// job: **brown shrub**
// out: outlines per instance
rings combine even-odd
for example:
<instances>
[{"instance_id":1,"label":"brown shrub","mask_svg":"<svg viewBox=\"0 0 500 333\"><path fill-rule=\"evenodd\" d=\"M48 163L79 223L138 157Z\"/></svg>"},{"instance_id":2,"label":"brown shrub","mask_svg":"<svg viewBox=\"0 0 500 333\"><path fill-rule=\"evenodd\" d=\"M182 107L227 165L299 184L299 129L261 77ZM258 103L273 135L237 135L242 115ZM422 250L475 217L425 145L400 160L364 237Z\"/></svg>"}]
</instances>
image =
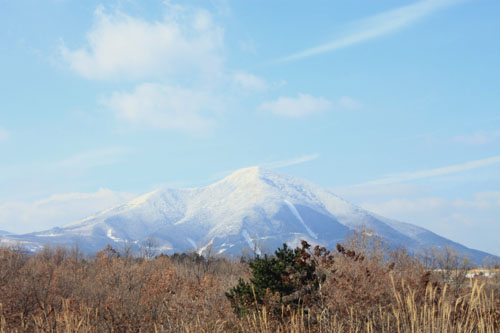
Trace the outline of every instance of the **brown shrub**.
<instances>
[{"instance_id":1,"label":"brown shrub","mask_svg":"<svg viewBox=\"0 0 500 333\"><path fill-rule=\"evenodd\" d=\"M0 332L87 332L91 331L148 332L217 332L226 331L249 332L352 331L402 331L433 332L441 331L490 332L500 329L500 302L492 279L480 278L464 283L456 291L437 274L403 249L388 250L380 240L365 233L360 233L332 250L306 247L299 264L315 263L316 274L321 277L319 287L292 296L301 298L300 307L287 306L278 298L257 307L241 319L235 316L225 294L241 277L248 280L251 274L248 264L215 257L204 258L193 254L137 258L108 247L92 257L83 257L78 248L69 249L46 247L37 254L29 256L19 248L0 249ZM281 303L281 314L271 313L270 308L279 308Z\"/></svg>"}]
</instances>

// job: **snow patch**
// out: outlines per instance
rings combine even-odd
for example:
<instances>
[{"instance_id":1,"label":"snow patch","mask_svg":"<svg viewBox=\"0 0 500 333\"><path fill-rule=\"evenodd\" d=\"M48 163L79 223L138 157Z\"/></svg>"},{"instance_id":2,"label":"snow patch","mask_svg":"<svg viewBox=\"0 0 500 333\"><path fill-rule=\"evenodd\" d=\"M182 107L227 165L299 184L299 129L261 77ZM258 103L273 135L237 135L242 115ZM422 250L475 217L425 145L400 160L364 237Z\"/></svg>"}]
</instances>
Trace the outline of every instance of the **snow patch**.
<instances>
[{"instance_id":1,"label":"snow patch","mask_svg":"<svg viewBox=\"0 0 500 333\"><path fill-rule=\"evenodd\" d=\"M203 255L203 254L209 247L213 245L214 238L212 238L208 243L197 251L197 252L199 255Z\"/></svg>"},{"instance_id":2,"label":"snow patch","mask_svg":"<svg viewBox=\"0 0 500 333\"><path fill-rule=\"evenodd\" d=\"M251 238L247 230L245 229L242 230L242 235L251 249L253 250L254 249L256 254L260 256L262 254L261 251L254 240L254 239Z\"/></svg>"},{"instance_id":3,"label":"snow patch","mask_svg":"<svg viewBox=\"0 0 500 333\"><path fill-rule=\"evenodd\" d=\"M290 201L286 200L284 200L284 201L290 209L293 214L294 214L304 227L309 235L313 238L315 239L319 239L318 238L317 234L313 232L305 222L296 208Z\"/></svg>"},{"instance_id":4,"label":"snow patch","mask_svg":"<svg viewBox=\"0 0 500 333\"><path fill-rule=\"evenodd\" d=\"M173 247L169 245L165 245L160 247L159 246L158 251L160 251L160 252L173 250Z\"/></svg>"},{"instance_id":5,"label":"snow patch","mask_svg":"<svg viewBox=\"0 0 500 333\"><path fill-rule=\"evenodd\" d=\"M116 242L122 242L123 240L119 238L113 236L113 231L110 227L110 229L108 229L107 233L107 237Z\"/></svg>"}]
</instances>

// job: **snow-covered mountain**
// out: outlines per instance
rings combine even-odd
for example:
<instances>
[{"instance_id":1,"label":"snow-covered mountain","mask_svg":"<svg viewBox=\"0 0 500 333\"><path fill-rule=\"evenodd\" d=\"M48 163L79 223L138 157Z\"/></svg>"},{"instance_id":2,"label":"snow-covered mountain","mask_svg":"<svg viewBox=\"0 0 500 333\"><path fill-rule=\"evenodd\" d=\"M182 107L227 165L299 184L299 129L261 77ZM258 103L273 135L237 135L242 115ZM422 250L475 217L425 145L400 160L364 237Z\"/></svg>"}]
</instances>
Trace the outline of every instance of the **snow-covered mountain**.
<instances>
[{"instance_id":1,"label":"snow-covered mountain","mask_svg":"<svg viewBox=\"0 0 500 333\"><path fill-rule=\"evenodd\" d=\"M11 233L7 231L3 230L0 230L0 237L2 236L11 235Z\"/></svg>"},{"instance_id":2,"label":"snow-covered mountain","mask_svg":"<svg viewBox=\"0 0 500 333\"><path fill-rule=\"evenodd\" d=\"M35 250L46 244L71 246L76 243L86 252L93 252L104 248L107 244L119 248L128 244L139 246L152 237L158 245L158 251L168 253L194 250L201 253L210 249L212 253L239 254L243 251L272 252L285 241L292 246L298 245L302 239L331 248L344 239L350 231L366 228L383 237L396 246L403 245L414 252L432 246L443 247L449 245L478 263L489 254L470 249L417 226L392 220L378 216L349 203L327 190L309 182L258 167L252 167L239 170L218 182L206 187L185 189L169 189L157 190L79 221L46 231L20 235L3 236L2 243L21 242L25 247Z\"/></svg>"}]
</instances>

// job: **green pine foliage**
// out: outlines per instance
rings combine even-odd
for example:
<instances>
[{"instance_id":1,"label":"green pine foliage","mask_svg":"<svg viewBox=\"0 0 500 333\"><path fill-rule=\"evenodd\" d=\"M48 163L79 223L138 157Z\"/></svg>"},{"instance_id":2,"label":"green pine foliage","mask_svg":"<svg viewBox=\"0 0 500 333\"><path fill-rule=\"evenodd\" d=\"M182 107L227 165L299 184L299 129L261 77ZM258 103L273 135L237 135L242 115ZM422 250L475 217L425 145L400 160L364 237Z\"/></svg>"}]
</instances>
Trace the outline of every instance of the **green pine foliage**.
<instances>
[{"instance_id":1,"label":"green pine foliage","mask_svg":"<svg viewBox=\"0 0 500 333\"><path fill-rule=\"evenodd\" d=\"M303 296L318 288L320 279L316 273L316 262L312 257L308 250L311 246L303 240L301 248L291 249L285 244L275 252L274 256L257 257L249 262L252 273L252 277L248 283L241 278L237 285L229 290L226 295L230 301L233 308L237 314L242 315L252 308L263 305L271 306L288 305L298 306Z\"/></svg>"}]
</instances>

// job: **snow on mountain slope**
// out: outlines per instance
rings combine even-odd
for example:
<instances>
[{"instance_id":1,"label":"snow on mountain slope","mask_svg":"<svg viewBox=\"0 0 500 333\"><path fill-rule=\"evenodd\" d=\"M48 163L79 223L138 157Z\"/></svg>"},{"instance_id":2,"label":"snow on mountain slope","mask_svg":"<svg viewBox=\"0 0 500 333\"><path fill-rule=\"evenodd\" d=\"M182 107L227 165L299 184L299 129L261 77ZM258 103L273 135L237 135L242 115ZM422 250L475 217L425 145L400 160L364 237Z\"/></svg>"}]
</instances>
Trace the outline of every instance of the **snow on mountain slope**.
<instances>
[{"instance_id":1,"label":"snow on mountain slope","mask_svg":"<svg viewBox=\"0 0 500 333\"><path fill-rule=\"evenodd\" d=\"M460 253L469 255L476 262L488 255L482 252L469 249L416 226L387 219L361 209L347 202L329 191L307 181L288 176L258 167L251 167L239 170L212 185L203 188L157 190L79 221L43 232L4 237L11 241L18 241L35 250L45 243L71 245L77 242L81 248L88 252L98 251L109 243L113 246L139 245L151 236L156 239L161 249L167 252L190 251L206 252L211 248L212 253L238 254L242 251L272 251L285 242L295 246L303 239L315 244L333 247L351 231L367 228L396 245L404 245L411 250L418 250L430 246L453 246Z\"/></svg>"}]
</instances>

